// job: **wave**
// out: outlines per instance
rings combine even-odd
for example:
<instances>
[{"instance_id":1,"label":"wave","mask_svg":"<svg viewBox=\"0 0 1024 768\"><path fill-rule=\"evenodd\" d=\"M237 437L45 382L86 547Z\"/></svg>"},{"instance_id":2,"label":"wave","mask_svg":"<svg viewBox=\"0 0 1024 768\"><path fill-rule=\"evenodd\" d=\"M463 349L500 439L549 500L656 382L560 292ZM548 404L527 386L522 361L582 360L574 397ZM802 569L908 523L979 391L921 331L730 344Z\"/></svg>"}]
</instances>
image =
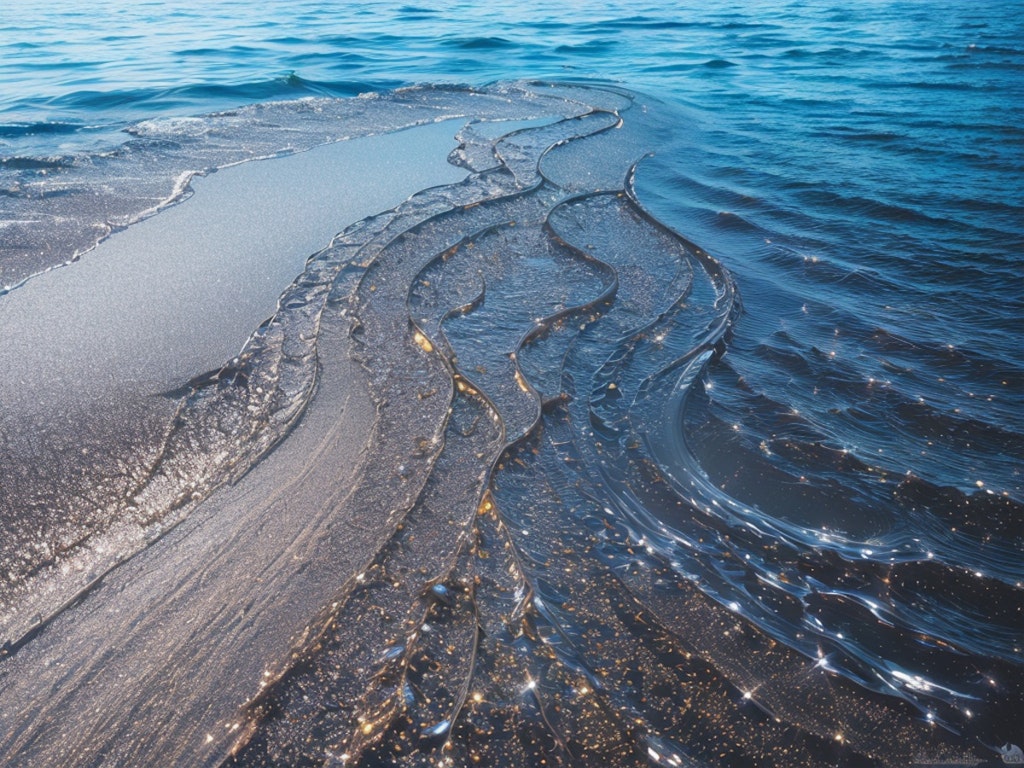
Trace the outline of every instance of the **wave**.
<instances>
[{"instance_id":1,"label":"wave","mask_svg":"<svg viewBox=\"0 0 1024 768\"><path fill-rule=\"evenodd\" d=\"M1020 508L1010 499L940 488L914 476L889 477L901 514L882 516L850 477L876 473L878 465L842 451L793 413L752 450L714 406L742 312L737 278L707 251L655 219L636 189L661 132L658 103L619 88L517 82L484 89L420 88L341 101L327 99L254 106L201 118L148 121L118 152L63 171L68 195L22 197L20 214L57 199L77 222L48 257L50 266L90 245L112 209L132 221L149 210L128 177L144 163L159 190L200 162L209 169L352 136L464 116L452 162L471 172L463 183L423 190L395 209L352 225L314 256L237 358L162 395L173 411L148 447L126 457L134 484L73 509L76 523L102 508L58 554L43 546L20 562L5 539L0 666L0 756L25 763L163 760L224 765L420 764L742 765L906 765L919 754L986 756L976 739L1000 743L1021 678L1012 606L1022 577L1012 526ZM780 338L757 349L775 367L797 375L807 360L791 352L804 341ZM49 478L51 497L75 503L74 472ZM978 510L1008 537L1000 542L964 522ZM920 409L903 415L924 432L951 426ZM109 208L88 209L82 201L101 184L114 189ZM843 515L872 517L861 530L843 527ZM84 651L103 636L110 652ZM787 405L759 400L764 414ZM27 544L40 543L28 518Z\"/></svg>"},{"instance_id":2,"label":"wave","mask_svg":"<svg viewBox=\"0 0 1024 768\"><path fill-rule=\"evenodd\" d=\"M322 96L351 96L374 88L364 83L348 82L319 82L305 79L293 73L285 73L280 76L264 80L233 84L201 83L161 88L157 87L99 91L81 90L55 97L48 102L51 107L58 107L64 112L80 110L91 115L100 114L107 110L122 112L124 107L143 109L158 104L165 106L184 106L190 104L208 104L228 98L236 103L292 98L302 94Z\"/></svg>"},{"instance_id":3,"label":"wave","mask_svg":"<svg viewBox=\"0 0 1024 768\"><path fill-rule=\"evenodd\" d=\"M505 38L494 36L490 37L458 38L445 40L444 45L452 48L464 50L497 50L517 47L516 43Z\"/></svg>"},{"instance_id":4,"label":"wave","mask_svg":"<svg viewBox=\"0 0 1024 768\"><path fill-rule=\"evenodd\" d=\"M27 135L46 134L68 134L81 130L83 125L79 123L51 122L34 122L36 123L21 124L15 123L0 125L0 137L7 138L19 138Z\"/></svg>"}]
</instances>

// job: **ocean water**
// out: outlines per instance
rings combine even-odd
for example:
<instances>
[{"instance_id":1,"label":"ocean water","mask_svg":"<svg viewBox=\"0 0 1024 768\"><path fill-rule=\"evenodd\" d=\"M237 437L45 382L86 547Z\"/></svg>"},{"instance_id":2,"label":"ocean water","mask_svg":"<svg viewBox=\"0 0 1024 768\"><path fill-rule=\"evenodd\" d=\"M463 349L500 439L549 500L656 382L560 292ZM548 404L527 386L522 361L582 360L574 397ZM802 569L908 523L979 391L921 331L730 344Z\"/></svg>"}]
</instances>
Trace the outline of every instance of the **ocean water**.
<instances>
[{"instance_id":1,"label":"ocean water","mask_svg":"<svg viewBox=\"0 0 1024 768\"><path fill-rule=\"evenodd\" d=\"M172 764L815 765L1004 764L1024 740L1024 352L1020 331L1024 317L1024 15L1016 2L718 2L413 6L399 3L36 3L8 0L0 17L0 316L59 275L74 283L99 242L201 203L204 173L271 157L452 120L452 162L467 180L433 188L310 249L269 322L255 321L219 366L183 371L178 386L111 398L99 413L55 412L41 392L96 389L96 381L3 381L32 407L0 402L0 756L13 765L144 763L161 754ZM243 597L244 572L217 571L239 539L202 559L202 578L169 594L198 606L207 581L224 585L216 598L249 618L214 635L191 635L191 623L217 625L221 603L173 611L150 585L145 604L126 595L189 548L189 532L227 527L233 497L275 499L311 482L287 481L289 466L316 467L327 449L301 442L342 416L340 374L351 354L369 387L373 429L350 439L372 458L355 475L316 485L307 504L356 511L350 541L322 531L290 582L278 555L262 572L275 598ZM175 664L190 671L176 716L159 707L174 676L158 667L121 684L114 672L171 645L180 639ZM224 636L250 656L237 670L211 663ZM106 610L125 617L110 634L74 635ZM257 644L271 623L288 642ZM84 660L59 673L67 647ZM338 177L340 195L366 180Z\"/></svg>"}]
</instances>

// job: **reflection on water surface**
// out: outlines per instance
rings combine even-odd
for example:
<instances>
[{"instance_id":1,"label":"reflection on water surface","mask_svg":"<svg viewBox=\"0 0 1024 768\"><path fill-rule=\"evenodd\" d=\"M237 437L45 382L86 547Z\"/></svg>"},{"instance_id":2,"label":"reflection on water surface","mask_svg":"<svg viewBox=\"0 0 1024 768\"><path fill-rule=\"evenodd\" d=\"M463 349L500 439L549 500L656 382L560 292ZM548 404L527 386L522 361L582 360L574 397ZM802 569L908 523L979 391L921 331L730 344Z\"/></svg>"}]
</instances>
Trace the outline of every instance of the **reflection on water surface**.
<instances>
[{"instance_id":1,"label":"reflection on water surface","mask_svg":"<svg viewBox=\"0 0 1024 768\"><path fill-rule=\"evenodd\" d=\"M56 555L47 550L10 569L0 690L5 690L0 754L30 764L59 759L99 766L108 754L136 763L161 753L189 763L252 765L906 765L918 760L990 759L1019 702L1019 569L1013 543L982 545L975 517L1016 515L1012 501L938 488L916 477L894 478L893 523L838 478L870 472L868 464L792 430L755 455L736 442L713 402L752 409L752 421L778 413L728 376L742 277L653 218L636 195L647 154L659 146L661 106L628 92L594 87L519 84L483 90L415 89L360 102L279 105L267 110L314 144L339 119L387 128L462 115L487 121L463 127L452 160L472 173L462 183L423 190L395 209L349 227L315 256L236 360L169 395L175 405L151 448L126 457L136 484L83 507L92 528ZM231 161L281 140L258 107L235 115L139 128L160 164L172 172L183 156ZM59 707L80 708L64 728L26 704L48 684ZM33 665L67 652L82 662L75 668L33 676ZM191 540L228 527L238 531L196 560ZM74 616L122 612L112 639ZM132 529L105 560L94 544L120 525ZM96 586L101 571L138 550L147 537L159 541ZM73 481L54 474L49 492L74 507ZM108 663L81 649L83 642L120 643ZM56 587L54 600L25 598L35 581ZM125 214L142 211L136 198L118 191ZM131 683L118 682L117 665L137 665ZM68 242L88 241L90 228L67 231ZM61 568L96 572L62 582ZM187 148L163 152L164 132ZM92 586L78 606L65 603Z\"/></svg>"}]
</instances>

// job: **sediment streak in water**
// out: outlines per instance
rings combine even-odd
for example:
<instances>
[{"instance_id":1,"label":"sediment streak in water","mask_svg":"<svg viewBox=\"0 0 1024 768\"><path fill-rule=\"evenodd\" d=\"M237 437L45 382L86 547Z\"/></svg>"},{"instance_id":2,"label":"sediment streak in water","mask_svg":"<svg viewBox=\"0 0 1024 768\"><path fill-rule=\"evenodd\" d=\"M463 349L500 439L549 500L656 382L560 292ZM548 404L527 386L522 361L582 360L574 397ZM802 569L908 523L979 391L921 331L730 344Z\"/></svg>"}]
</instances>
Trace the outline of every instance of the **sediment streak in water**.
<instances>
[{"instance_id":1,"label":"sediment streak in water","mask_svg":"<svg viewBox=\"0 0 1024 768\"><path fill-rule=\"evenodd\" d=\"M763 586L762 615L737 602L736 583L758 582L758 564L789 545L785 530L762 535L743 506L719 495L692 464L679 428L689 393L723 345L738 307L735 283L718 261L647 216L633 192L633 168L657 143L647 103L616 89L522 85L480 93L449 92L447 116L481 99L496 119L533 119L529 126L507 133L486 122L464 127L453 160L473 172L464 183L422 191L400 207L352 226L314 257L237 359L184 388L136 487L110 501L132 525L158 541L79 593L58 595L35 628L16 583L9 592L6 658L0 660L0 755L14 765L198 764L215 765L904 765L918 754L955 755L965 742L921 719L913 697L857 676L799 630L800 594L780 582ZM755 531L757 540L731 562L723 526ZM442 98L429 90L404 97L409 103Z\"/></svg>"}]
</instances>

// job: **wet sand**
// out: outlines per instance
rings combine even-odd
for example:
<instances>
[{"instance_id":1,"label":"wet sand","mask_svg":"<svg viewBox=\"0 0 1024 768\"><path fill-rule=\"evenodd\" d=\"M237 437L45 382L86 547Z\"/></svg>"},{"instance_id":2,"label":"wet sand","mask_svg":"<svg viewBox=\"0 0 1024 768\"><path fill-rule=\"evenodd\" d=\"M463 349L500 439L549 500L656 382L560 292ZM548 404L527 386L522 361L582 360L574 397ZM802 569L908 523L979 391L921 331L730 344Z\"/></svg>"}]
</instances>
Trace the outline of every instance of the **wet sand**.
<instances>
[{"instance_id":1,"label":"wet sand","mask_svg":"<svg viewBox=\"0 0 1024 768\"><path fill-rule=\"evenodd\" d=\"M239 736L229 726L244 702L257 694L268 660L285 660L299 630L330 601L342 583L365 567L385 535L360 508L345 504L377 418L364 371L353 359L349 320L335 306L319 324L316 390L299 424L259 468L200 504L180 526L96 583L78 605L66 610L0 668L0 744L3 754L18 754L18 764L205 764ZM395 206L417 190L461 180L467 173L446 162L461 121L448 122L321 147L301 154L233 167L195 181L195 196L107 240L78 263L38 277L0 303L10 342L4 349L4 423L13 431L38 412L61 416L84 409L117 424L126 414L103 404L113 390L159 417L176 405L158 393L232 358L262 319L271 314L283 287L302 269L306 259L348 224ZM338 279L337 293L353 289L356 273ZM25 717L35 724L23 732L10 726ZM359 180L357 189L338 180Z\"/></svg>"},{"instance_id":2,"label":"wet sand","mask_svg":"<svg viewBox=\"0 0 1024 768\"><path fill-rule=\"evenodd\" d=\"M0 666L0 687L4 691L0 730L0 753L18 756L18 765L208 765L239 735L226 728L242 704L257 693L267 659L284 659L297 631L331 599L339 583L362 568L379 535L343 505L364 456L363 449L375 417L361 370L348 356L347 323L325 330L320 386L304 420L284 444L239 483L218 492L168 535L111 573L79 605L67 611L35 639ZM13 733L8 728L26 717L33 726Z\"/></svg>"},{"instance_id":3,"label":"wet sand","mask_svg":"<svg viewBox=\"0 0 1024 768\"><path fill-rule=\"evenodd\" d=\"M254 329L274 312L279 295L302 270L308 257L328 244L333 236L350 224L393 207L423 188L460 181L467 173L445 161L463 121L454 120L384 135L358 138L275 159L241 164L192 180L193 196L108 238L74 264L39 275L0 301L0 322L6 341L0 349L0 401L8 430L27 415L44 414L69 405L88 409L91 401L117 390L121 396L151 395L182 386L195 375L217 368L236 355Z\"/></svg>"}]
</instances>

